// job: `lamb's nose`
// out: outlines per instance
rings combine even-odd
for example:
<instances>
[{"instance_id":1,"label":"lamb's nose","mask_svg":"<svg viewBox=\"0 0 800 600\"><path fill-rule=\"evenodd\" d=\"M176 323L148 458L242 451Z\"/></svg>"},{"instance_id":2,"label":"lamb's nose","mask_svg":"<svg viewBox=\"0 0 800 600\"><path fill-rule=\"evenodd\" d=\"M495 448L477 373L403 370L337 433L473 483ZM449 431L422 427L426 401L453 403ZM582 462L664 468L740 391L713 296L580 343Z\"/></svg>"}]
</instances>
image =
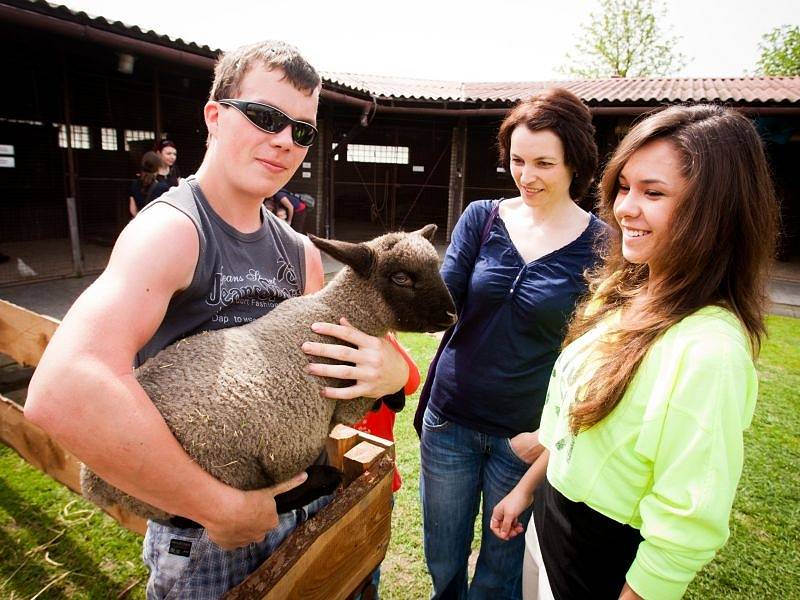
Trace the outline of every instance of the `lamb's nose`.
<instances>
[{"instance_id":1,"label":"lamb's nose","mask_svg":"<svg viewBox=\"0 0 800 600\"><path fill-rule=\"evenodd\" d=\"M455 324L457 321L457 314L453 312L447 311L447 315L450 319L451 324Z\"/></svg>"}]
</instances>

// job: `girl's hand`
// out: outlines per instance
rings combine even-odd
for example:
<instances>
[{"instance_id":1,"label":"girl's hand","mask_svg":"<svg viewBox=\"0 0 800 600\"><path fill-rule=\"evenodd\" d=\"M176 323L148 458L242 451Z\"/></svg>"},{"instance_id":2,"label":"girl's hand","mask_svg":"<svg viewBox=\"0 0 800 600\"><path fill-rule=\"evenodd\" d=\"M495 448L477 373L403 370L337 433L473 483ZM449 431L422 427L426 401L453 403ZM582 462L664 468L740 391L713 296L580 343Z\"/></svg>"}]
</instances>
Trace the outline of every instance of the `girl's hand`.
<instances>
[{"instance_id":1,"label":"girl's hand","mask_svg":"<svg viewBox=\"0 0 800 600\"><path fill-rule=\"evenodd\" d=\"M539 456L544 451L544 447L539 443L538 434L538 430L534 432L523 432L509 439L509 443L513 452L524 462L530 465L534 463Z\"/></svg>"},{"instance_id":2,"label":"girl's hand","mask_svg":"<svg viewBox=\"0 0 800 600\"><path fill-rule=\"evenodd\" d=\"M531 505L533 498L529 495L516 488L515 488L494 507L490 521L490 528L495 535L503 540L510 540L523 532L524 528L518 521L519 515L523 512Z\"/></svg>"}]
</instances>

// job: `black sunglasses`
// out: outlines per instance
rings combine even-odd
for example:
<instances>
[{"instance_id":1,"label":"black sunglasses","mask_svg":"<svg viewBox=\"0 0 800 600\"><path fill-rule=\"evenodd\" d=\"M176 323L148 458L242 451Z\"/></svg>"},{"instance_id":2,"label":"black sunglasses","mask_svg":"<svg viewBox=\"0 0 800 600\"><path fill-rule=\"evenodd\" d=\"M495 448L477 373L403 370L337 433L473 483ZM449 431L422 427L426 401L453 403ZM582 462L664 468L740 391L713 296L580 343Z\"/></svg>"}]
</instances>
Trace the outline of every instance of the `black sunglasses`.
<instances>
[{"instance_id":1,"label":"black sunglasses","mask_svg":"<svg viewBox=\"0 0 800 600\"><path fill-rule=\"evenodd\" d=\"M295 144L302 147L309 147L314 143L318 135L317 128L309 123L293 119L277 108L272 106L256 102L232 99L223 99L218 101L221 104L233 107L240 111L253 125L265 132L273 134L281 131L288 125L292 125L292 139Z\"/></svg>"}]
</instances>

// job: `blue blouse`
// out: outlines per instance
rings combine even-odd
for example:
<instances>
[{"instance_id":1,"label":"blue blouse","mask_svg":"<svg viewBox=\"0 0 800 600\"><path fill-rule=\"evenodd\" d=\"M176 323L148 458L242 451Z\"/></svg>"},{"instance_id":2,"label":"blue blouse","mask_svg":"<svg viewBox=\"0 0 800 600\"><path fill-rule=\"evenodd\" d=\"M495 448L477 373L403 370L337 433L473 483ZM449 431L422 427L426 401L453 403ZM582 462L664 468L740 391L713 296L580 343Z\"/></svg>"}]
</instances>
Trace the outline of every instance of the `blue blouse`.
<instances>
[{"instance_id":1,"label":"blue blouse","mask_svg":"<svg viewBox=\"0 0 800 600\"><path fill-rule=\"evenodd\" d=\"M455 228L441 268L441 273L458 309L459 319L436 367L429 405L439 415L462 426L487 434L506 437L538 429L550 375L565 334L566 326L578 300L588 288L583 271L595 265L606 233L606 225L592 214L587 227L578 238L558 249L529 263L525 262L514 245L502 219L497 217L481 247L480 240L492 204L489 200L472 202L464 211Z\"/></svg>"}]
</instances>

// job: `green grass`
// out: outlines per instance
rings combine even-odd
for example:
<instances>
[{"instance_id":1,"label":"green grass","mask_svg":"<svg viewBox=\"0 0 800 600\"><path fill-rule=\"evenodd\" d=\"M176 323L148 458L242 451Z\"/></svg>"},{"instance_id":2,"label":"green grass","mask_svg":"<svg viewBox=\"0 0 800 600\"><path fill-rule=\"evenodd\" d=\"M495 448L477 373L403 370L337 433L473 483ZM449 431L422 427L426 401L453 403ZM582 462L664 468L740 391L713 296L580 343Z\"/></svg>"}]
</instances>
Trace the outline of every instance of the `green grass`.
<instances>
[{"instance_id":1,"label":"green grass","mask_svg":"<svg viewBox=\"0 0 800 600\"><path fill-rule=\"evenodd\" d=\"M686 597L692 600L729 599L800 598L800 356L800 320L773 316L769 321L769 338L763 349L759 365L761 381L760 397L752 426L745 434L745 465L731 520L731 539L691 585ZM0 599L30 599L51 582L55 582L39 598L113 598L137 580L126 598L143 598L146 573L139 558L141 540L19 459L14 452L0 445ZM396 426L397 456L404 482L396 497L392 539L383 568L382 596L388 600L415 600L428 597L430 586L422 556L420 511L418 489L419 465L418 440L412 426L416 395L399 416ZM402 334L401 338L425 373L438 341L429 335Z\"/></svg>"},{"instance_id":2,"label":"green grass","mask_svg":"<svg viewBox=\"0 0 800 600\"><path fill-rule=\"evenodd\" d=\"M800 435L800 320L772 316L769 320L769 337L763 348L759 362L760 392L752 426L745 434L745 463L731 519L731 536L727 544L691 585L686 597L693 600L712 598L760 599L767 598L800 598Z\"/></svg>"},{"instance_id":3,"label":"green grass","mask_svg":"<svg viewBox=\"0 0 800 600\"><path fill-rule=\"evenodd\" d=\"M139 557L141 537L123 529L93 506L31 467L5 446L0 445L0 599L29 599L51 584L39 598L60 598L83 599L116 598L125 588L139 580L128 598L144 598L144 582L147 575Z\"/></svg>"}]
</instances>

